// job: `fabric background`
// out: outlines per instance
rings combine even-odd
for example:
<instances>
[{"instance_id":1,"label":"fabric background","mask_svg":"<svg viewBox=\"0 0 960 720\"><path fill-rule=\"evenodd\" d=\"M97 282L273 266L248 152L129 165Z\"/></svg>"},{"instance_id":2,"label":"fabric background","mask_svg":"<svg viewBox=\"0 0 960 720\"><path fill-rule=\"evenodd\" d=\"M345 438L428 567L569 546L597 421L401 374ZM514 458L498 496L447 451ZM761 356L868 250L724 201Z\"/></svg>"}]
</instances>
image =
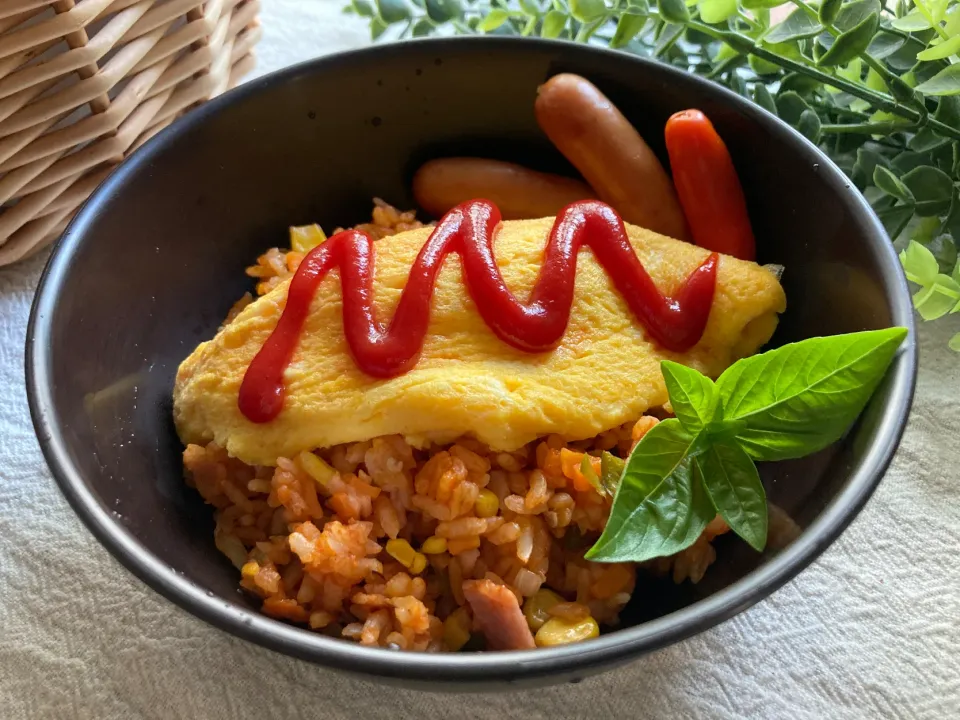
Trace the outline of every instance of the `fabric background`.
<instances>
[{"instance_id":1,"label":"fabric background","mask_svg":"<svg viewBox=\"0 0 960 720\"><path fill-rule=\"evenodd\" d=\"M582 684L506 694L457 696L385 689L289 659L235 639L182 612L134 579L87 532L62 498L44 464L30 424L23 381L23 353L26 319L44 255L0 272L0 630L0 718L388 718L392 720L472 717L493 719L673 717L694 718L960 718L960 540L960 358L945 347L960 324L945 320L921 329L921 371L914 412L897 460L864 512L820 560L772 597L711 631ZM317 55L364 44L368 38L365 25L340 13L340 0L265 0L259 74Z\"/></svg>"}]
</instances>

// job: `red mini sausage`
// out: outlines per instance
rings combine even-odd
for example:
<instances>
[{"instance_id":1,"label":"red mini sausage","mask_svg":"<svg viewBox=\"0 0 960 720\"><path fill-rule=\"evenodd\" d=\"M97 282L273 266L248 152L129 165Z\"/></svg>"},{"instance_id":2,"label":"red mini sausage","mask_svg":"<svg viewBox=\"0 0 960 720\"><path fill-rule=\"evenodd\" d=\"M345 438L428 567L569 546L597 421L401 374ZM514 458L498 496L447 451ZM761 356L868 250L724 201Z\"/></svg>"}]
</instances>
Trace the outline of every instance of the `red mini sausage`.
<instances>
[{"instance_id":1,"label":"red mini sausage","mask_svg":"<svg viewBox=\"0 0 960 720\"><path fill-rule=\"evenodd\" d=\"M699 110L691 109L674 114L668 121L665 128L665 137L675 186L695 243L706 249L746 260L755 260L755 242L741 185L727 148L708 118Z\"/></svg>"}]
</instances>

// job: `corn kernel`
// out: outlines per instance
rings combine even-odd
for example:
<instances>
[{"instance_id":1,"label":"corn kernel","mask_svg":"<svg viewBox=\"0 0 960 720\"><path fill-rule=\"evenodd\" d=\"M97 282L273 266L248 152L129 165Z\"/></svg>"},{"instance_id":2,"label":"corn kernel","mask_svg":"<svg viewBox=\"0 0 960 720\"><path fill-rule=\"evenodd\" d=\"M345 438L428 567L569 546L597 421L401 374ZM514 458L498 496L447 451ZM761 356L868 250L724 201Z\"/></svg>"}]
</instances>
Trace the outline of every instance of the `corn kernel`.
<instances>
[{"instance_id":1,"label":"corn kernel","mask_svg":"<svg viewBox=\"0 0 960 720\"><path fill-rule=\"evenodd\" d=\"M486 518L495 516L499 510L499 500L496 494L488 489L483 489L479 493L474 506L476 516L480 518Z\"/></svg>"},{"instance_id":2,"label":"corn kernel","mask_svg":"<svg viewBox=\"0 0 960 720\"><path fill-rule=\"evenodd\" d=\"M409 568L411 572L416 575L420 574L425 570L427 563L427 557L422 553L416 553L412 562Z\"/></svg>"},{"instance_id":3,"label":"corn kernel","mask_svg":"<svg viewBox=\"0 0 960 720\"><path fill-rule=\"evenodd\" d=\"M260 568L259 564L255 561L251 561L244 564L241 569L241 573L243 577L248 578L252 578L259 572Z\"/></svg>"},{"instance_id":4,"label":"corn kernel","mask_svg":"<svg viewBox=\"0 0 960 720\"><path fill-rule=\"evenodd\" d=\"M407 568L410 568L417 554L408 541L401 539L392 539L387 541L386 546L387 553Z\"/></svg>"},{"instance_id":5,"label":"corn kernel","mask_svg":"<svg viewBox=\"0 0 960 720\"><path fill-rule=\"evenodd\" d=\"M470 638L470 619L466 608L461 607L450 614L444 622L444 642L448 650L453 651L457 651L467 643Z\"/></svg>"},{"instance_id":6,"label":"corn kernel","mask_svg":"<svg viewBox=\"0 0 960 720\"><path fill-rule=\"evenodd\" d=\"M321 487L325 487L336 474L335 470L321 458L311 452L301 452L298 457L299 463L302 469L310 475Z\"/></svg>"},{"instance_id":7,"label":"corn kernel","mask_svg":"<svg viewBox=\"0 0 960 720\"><path fill-rule=\"evenodd\" d=\"M536 633L535 640L537 647L546 647L574 643L597 637L599 633L599 626L593 617L589 616L583 619L571 622L559 617L550 617Z\"/></svg>"},{"instance_id":8,"label":"corn kernel","mask_svg":"<svg viewBox=\"0 0 960 720\"><path fill-rule=\"evenodd\" d=\"M290 227L289 233L290 237L290 246L292 250L302 253L306 253L327 240L325 234L318 224L312 225L294 227Z\"/></svg>"},{"instance_id":9,"label":"corn kernel","mask_svg":"<svg viewBox=\"0 0 960 720\"><path fill-rule=\"evenodd\" d=\"M440 554L446 551L447 547L447 540L448 539L436 536L432 536L424 541L420 549L421 553L433 555L434 554Z\"/></svg>"},{"instance_id":10,"label":"corn kernel","mask_svg":"<svg viewBox=\"0 0 960 720\"><path fill-rule=\"evenodd\" d=\"M541 588L533 595L526 599L523 606L523 612L526 618L531 631L535 632L539 630L550 617L548 611L552 607L565 601L563 598L551 590L545 588Z\"/></svg>"}]
</instances>

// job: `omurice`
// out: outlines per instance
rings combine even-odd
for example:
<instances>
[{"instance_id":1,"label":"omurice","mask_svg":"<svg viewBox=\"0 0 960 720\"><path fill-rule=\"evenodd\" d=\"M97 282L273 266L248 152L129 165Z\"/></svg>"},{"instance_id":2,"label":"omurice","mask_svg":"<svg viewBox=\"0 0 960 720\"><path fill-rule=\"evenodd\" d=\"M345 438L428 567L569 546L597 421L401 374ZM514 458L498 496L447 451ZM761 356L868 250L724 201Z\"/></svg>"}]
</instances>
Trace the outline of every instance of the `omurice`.
<instances>
[{"instance_id":1,"label":"omurice","mask_svg":"<svg viewBox=\"0 0 960 720\"><path fill-rule=\"evenodd\" d=\"M665 350L635 318L592 251L583 248L577 257L575 283L568 322L557 347L541 353L524 352L498 338L465 288L460 258L451 254L444 259L433 289L426 334L416 363L405 373L387 378L370 376L358 364L348 345L344 324L344 302L337 270L326 276L315 290L284 377L286 396L282 411L268 423L254 423L242 414L237 398L248 367L276 327L288 299L289 279L249 305L211 341L201 344L179 368L174 395L175 422L184 442L216 442L241 461L257 465L275 465L278 457L396 434L417 448L470 436L497 451L513 451L540 437L555 434L570 442L582 440L641 416L667 399L659 361L673 359L715 377L736 359L752 353L770 338L786 300L775 274L756 264L725 256L719 258L712 304L699 342L683 352ZM537 280L554 218L503 222L497 230L493 250L505 284L516 297L527 298ZM434 230L423 227L377 241L371 293L376 318L391 318L418 254ZM626 230L631 245L657 287L670 294L709 257L709 252L628 224Z\"/></svg>"},{"instance_id":2,"label":"omurice","mask_svg":"<svg viewBox=\"0 0 960 720\"><path fill-rule=\"evenodd\" d=\"M715 379L736 360L753 354L770 339L787 302L777 273L755 263L745 208L695 204L702 169L686 159L678 188L649 147L614 106L583 78L564 76L564 83L542 88L536 115L546 134L586 179L585 183L490 159L448 158L425 164L413 179L413 195L437 220L431 226L378 200L370 223L325 234L318 225L291 228L289 249L271 248L248 269L257 293L238 302L214 337L200 344L180 365L173 388L173 419L182 440L187 480L216 511L215 545L239 568L241 587L261 600L265 614L369 646L420 651L519 650L585 641L616 625L641 572L671 574L675 582L698 582L716 556L712 540L732 529L692 480L697 438L678 432L664 375L669 360ZM631 471L631 484L684 541L643 563L590 560ZM712 142L710 159L720 168L725 147ZM736 185L724 192L725 203L744 203ZM652 465L636 462L651 446ZM668 460L678 445L684 450L675 465Z\"/></svg>"}]
</instances>

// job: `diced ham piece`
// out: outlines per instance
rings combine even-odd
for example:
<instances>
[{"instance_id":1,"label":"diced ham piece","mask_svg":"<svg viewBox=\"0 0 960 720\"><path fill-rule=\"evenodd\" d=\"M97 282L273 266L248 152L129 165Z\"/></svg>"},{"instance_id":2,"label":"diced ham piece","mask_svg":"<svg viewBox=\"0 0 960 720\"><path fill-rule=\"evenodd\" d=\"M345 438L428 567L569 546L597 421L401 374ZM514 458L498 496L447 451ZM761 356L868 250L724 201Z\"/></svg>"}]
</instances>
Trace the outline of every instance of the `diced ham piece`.
<instances>
[{"instance_id":1,"label":"diced ham piece","mask_svg":"<svg viewBox=\"0 0 960 720\"><path fill-rule=\"evenodd\" d=\"M535 648L534 638L515 596L506 586L486 579L482 580L470 580L463 583L463 593L471 609L477 625L485 637L490 648L496 650L529 649Z\"/></svg>"}]
</instances>

